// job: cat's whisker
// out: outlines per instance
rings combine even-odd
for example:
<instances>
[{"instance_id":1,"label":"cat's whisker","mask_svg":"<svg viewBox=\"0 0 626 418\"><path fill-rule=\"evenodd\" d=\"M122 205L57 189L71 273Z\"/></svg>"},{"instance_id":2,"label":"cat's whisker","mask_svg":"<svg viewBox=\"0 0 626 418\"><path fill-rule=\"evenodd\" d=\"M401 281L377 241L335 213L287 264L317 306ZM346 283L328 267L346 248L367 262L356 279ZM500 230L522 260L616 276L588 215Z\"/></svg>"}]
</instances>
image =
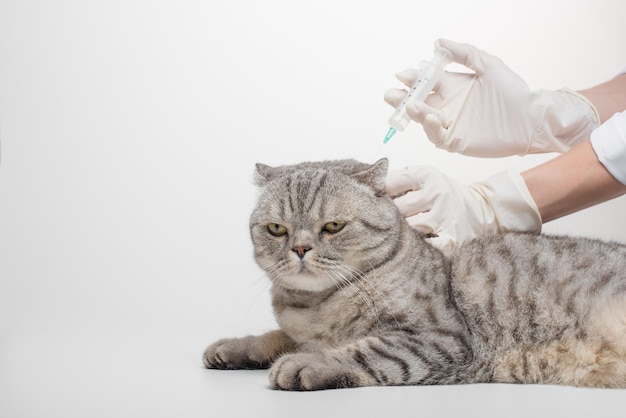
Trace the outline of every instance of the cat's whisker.
<instances>
[{"instance_id":1,"label":"cat's whisker","mask_svg":"<svg viewBox=\"0 0 626 418\"><path fill-rule=\"evenodd\" d=\"M251 313L252 308L257 302L261 295L266 294L271 286L271 281L267 279L266 274L262 274L256 277L254 286L258 289L254 293L249 299L245 313L247 317ZM252 292L252 285L249 286L249 291Z\"/></svg>"},{"instance_id":2,"label":"cat's whisker","mask_svg":"<svg viewBox=\"0 0 626 418\"><path fill-rule=\"evenodd\" d=\"M369 279L365 274L357 273L361 275L360 280L367 288L369 293L372 300L380 300L391 316L397 327L398 328L402 328L392 310L390 305L386 298L371 281L373 279L375 282L378 278L377 275L376 270L370 262L370 269L368 273ZM345 266L349 268L358 272L356 269L347 265ZM376 298L372 295L371 291L375 294Z\"/></svg>"},{"instance_id":3,"label":"cat's whisker","mask_svg":"<svg viewBox=\"0 0 626 418\"><path fill-rule=\"evenodd\" d=\"M332 273L340 278L342 284L346 287L351 288L354 292L364 303L368 307L375 318L379 325L382 325L375 300L371 293L367 290L365 291L355 284L354 280L355 276L360 281L363 277L362 273L350 266L342 263L336 265Z\"/></svg>"},{"instance_id":4,"label":"cat's whisker","mask_svg":"<svg viewBox=\"0 0 626 418\"><path fill-rule=\"evenodd\" d=\"M283 285L285 282L284 278L287 272L288 268L288 264L285 260L281 260L270 266L264 266L265 274L265 280L266 286L264 290L270 289L272 285L275 284L279 286Z\"/></svg>"},{"instance_id":5,"label":"cat's whisker","mask_svg":"<svg viewBox=\"0 0 626 418\"><path fill-rule=\"evenodd\" d=\"M374 312L372 313L376 314L375 309L375 302L370 296L369 300L367 296L357 285L356 287L352 280L340 271L337 270L333 272L335 276L339 277L341 284L343 284L345 288L351 288L361 299L368 307L373 308Z\"/></svg>"}]
</instances>

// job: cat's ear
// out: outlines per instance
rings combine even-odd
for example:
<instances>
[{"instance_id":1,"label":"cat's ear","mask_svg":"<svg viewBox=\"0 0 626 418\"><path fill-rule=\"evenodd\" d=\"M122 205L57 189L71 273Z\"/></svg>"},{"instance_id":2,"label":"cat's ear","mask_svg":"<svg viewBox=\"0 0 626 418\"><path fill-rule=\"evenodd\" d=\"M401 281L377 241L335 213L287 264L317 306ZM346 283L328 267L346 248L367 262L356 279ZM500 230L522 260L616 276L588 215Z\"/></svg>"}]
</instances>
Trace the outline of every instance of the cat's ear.
<instances>
[{"instance_id":1,"label":"cat's ear","mask_svg":"<svg viewBox=\"0 0 626 418\"><path fill-rule=\"evenodd\" d=\"M389 164L387 158L382 158L366 169L356 173L351 176L358 181L371 187L375 190L376 194L380 196L386 194L386 178Z\"/></svg>"},{"instance_id":2,"label":"cat's ear","mask_svg":"<svg viewBox=\"0 0 626 418\"><path fill-rule=\"evenodd\" d=\"M275 173L276 169L270 166L260 163L255 164L255 171L254 182L257 186L261 187L265 185L272 180L275 176L274 171Z\"/></svg>"}]
</instances>

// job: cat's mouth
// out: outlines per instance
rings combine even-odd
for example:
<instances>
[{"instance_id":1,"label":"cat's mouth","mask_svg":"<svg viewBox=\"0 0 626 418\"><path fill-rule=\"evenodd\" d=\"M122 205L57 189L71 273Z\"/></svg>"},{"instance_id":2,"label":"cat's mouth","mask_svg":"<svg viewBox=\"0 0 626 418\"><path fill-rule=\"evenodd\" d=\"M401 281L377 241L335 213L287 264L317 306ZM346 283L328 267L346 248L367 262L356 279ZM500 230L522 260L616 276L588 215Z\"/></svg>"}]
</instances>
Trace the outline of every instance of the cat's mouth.
<instances>
[{"instance_id":1,"label":"cat's mouth","mask_svg":"<svg viewBox=\"0 0 626 418\"><path fill-rule=\"evenodd\" d=\"M291 276L280 281L281 286L289 289L305 291L316 292L324 291L330 288L334 287L334 282L324 275L319 275L307 270Z\"/></svg>"},{"instance_id":2,"label":"cat's mouth","mask_svg":"<svg viewBox=\"0 0 626 418\"><path fill-rule=\"evenodd\" d=\"M297 266L295 274L301 276L308 276L312 277L318 275L303 261Z\"/></svg>"},{"instance_id":3,"label":"cat's mouth","mask_svg":"<svg viewBox=\"0 0 626 418\"><path fill-rule=\"evenodd\" d=\"M328 276L317 271L308 263L303 260L293 267L291 273L280 282L282 286L292 289L317 292L333 287L333 281L328 278Z\"/></svg>"}]
</instances>

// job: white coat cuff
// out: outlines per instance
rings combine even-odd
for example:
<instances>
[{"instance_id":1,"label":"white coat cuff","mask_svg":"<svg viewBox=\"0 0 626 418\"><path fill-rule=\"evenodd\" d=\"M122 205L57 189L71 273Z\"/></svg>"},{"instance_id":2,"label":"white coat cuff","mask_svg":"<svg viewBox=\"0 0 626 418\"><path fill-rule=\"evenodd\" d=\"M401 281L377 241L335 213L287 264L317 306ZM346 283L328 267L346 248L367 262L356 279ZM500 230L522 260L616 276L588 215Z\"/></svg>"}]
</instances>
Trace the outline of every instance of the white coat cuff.
<instances>
[{"instance_id":1,"label":"white coat cuff","mask_svg":"<svg viewBox=\"0 0 626 418\"><path fill-rule=\"evenodd\" d=\"M626 111L614 115L591 133L591 144L599 160L611 175L621 183L626 185Z\"/></svg>"}]
</instances>

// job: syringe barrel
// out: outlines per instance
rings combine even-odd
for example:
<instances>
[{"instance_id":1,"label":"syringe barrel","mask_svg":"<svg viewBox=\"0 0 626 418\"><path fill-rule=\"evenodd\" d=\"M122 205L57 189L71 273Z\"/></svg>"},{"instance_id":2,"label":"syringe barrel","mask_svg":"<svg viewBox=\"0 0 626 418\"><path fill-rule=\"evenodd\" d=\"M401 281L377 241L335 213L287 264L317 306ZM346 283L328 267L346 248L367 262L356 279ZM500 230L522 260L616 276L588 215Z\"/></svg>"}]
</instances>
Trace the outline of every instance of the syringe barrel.
<instances>
[{"instance_id":1,"label":"syringe barrel","mask_svg":"<svg viewBox=\"0 0 626 418\"><path fill-rule=\"evenodd\" d=\"M452 61L452 56L448 50L441 48L436 48L433 59L429 62L423 61L420 66L419 77L410 89L408 93L395 110L389 120L389 125L398 131L403 131L411 120L406 111L406 107L409 103L416 102L423 102L433 89L439 80L445 66Z\"/></svg>"}]
</instances>

